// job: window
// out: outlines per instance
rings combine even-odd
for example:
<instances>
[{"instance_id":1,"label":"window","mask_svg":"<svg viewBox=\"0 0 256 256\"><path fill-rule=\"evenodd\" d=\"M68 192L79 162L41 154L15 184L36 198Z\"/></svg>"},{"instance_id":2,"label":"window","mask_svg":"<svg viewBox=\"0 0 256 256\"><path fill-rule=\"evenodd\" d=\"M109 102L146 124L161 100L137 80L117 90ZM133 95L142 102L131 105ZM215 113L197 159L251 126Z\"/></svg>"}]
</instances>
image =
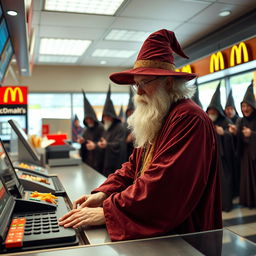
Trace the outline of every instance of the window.
<instances>
[{"instance_id":1,"label":"window","mask_svg":"<svg viewBox=\"0 0 256 256\"><path fill-rule=\"evenodd\" d=\"M245 73L238 75L230 77L230 83L232 90L233 97L235 102L236 109L239 115L242 116L241 108L240 104L243 99L244 96L247 89L250 84L252 79L253 79L253 72L247 72L249 73Z\"/></svg>"},{"instance_id":2,"label":"window","mask_svg":"<svg viewBox=\"0 0 256 256\"><path fill-rule=\"evenodd\" d=\"M199 97L202 104L204 110L206 110L209 105L213 95L218 85L219 81L215 81L207 83L203 84L200 84L198 88L199 88ZM225 106L226 102L226 95L225 82L223 79L221 82L220 92L221 94L221 103L223 107Z\"/></svg>"}]
</instances>

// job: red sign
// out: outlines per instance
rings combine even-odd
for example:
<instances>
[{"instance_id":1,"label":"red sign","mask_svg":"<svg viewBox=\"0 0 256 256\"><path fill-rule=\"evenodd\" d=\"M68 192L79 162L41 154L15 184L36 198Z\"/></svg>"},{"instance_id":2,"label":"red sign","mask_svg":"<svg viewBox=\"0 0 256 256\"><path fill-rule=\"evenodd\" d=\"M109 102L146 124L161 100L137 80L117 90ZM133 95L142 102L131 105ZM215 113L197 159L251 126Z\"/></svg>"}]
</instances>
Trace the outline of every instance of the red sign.
<instances>
[{"instance_id":1,"label":"red sign","mask_svg":"<svg viewBox=\"0 0 256 256\"><path fill-rule=\"evenodd\" d=\"M2 86L4 87L0 87L0 105L27 105L27 100L28 88L25 86Z\"/></svg>"}]
</instances>

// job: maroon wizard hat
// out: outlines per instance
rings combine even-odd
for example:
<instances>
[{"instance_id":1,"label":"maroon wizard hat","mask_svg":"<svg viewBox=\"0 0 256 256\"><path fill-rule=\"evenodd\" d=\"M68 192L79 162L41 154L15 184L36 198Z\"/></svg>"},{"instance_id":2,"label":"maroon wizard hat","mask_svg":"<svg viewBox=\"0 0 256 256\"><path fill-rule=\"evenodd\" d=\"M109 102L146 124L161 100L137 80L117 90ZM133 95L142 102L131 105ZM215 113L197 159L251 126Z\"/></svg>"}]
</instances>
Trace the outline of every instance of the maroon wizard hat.
<instances>
[{"instance_id":1,"label":"maroon wizard hat","mask_svg":"<svg viewBox=\"0 0 256 256\"><path fill-rule=\"evenodd\" d=\"M121 72L113 73L110 75L110 79L115 83L120 84L134 84L134 75L140 75L163 76L170 76L190 80L195 78L196 74L175 71L173 52L177 53L179 55L184 58L188 58L183 51L180 46L175 36L174 32L164 29L152 33L147 39L146 39L141 48L136 61L134 65L133 69L126 70Z\"/></svg>"}]
</instances>

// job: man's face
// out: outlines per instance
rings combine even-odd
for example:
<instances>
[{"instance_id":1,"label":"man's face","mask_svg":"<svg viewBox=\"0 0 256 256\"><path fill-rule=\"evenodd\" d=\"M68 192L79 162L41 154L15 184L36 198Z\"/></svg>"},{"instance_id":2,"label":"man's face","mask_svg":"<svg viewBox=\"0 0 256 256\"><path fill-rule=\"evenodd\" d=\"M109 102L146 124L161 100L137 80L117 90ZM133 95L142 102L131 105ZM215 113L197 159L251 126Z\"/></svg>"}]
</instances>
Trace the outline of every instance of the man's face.
<instances>
[{"instance_id":1,"label":"man's face","mask_svg":"<svg viewBox=\"0 0 256 256\"><path fill-rule=\"evenodd\" d=\"M208 115L210 119L214 122L217 120L218 116L219 115L217 110L213 108L209 108L207 112Z\"/></svg>"},{"instance_id":2,"label":"man's face","mask_svg":"<svg viewBox=\"0 0 256 256\"><path fill-rule=\"evenodd\" d=\"M108 123L113 122L113 118L107 115L104 115L103 117L103 121Z\"/></svg>"},{"instance_id":3,"label":"man's face","mask_svg":"<svg viewBox=\"0 0 256 256\"><path fill-rule=\"evenodd\" d=\"M234 108L231 106L227 106L225 109L225 113L228 118L233 118L234 117L236 113Z\"/></svg>"},{"instance_id":4,"label":"man's face","mask_svg":"<svg viewBox=\"0 0 256 256\"><path fill-rule=\"evenodd\" d=\"M242 112L245 117L248 117L252 114L253 110L253 109L250 105L245 102L243 102L241 106L241 108Z\"/></svg>"},{"instance_id":5,"label":"man's face","mask_svg":"<svg viewBox=\"0 0 256 256\"><path fill-rule=\"evenodd\" d=\"M92 127L94 124L94 120L90 117L86 117L85 121L87 125L87 126Z\"/></svg>"},{"instance_id":6,"label":"man's face","mask_svg":"<svg viewBox=\"0 0 256 256\"><path fill-rule=\"evenodd\" d=\"M164 77L158 76L160 77L154 76L136 75L134 77L135 84L137 85L137 94L140 95L145 95L149 97L150 98L155 92L157 88L163 80ZM172 78L170 77L166 78L170 81L172 81ZM168 84L170 84L169 82ZM167 88L167 85L166 86Z\"/></svg>"}]
</instances>

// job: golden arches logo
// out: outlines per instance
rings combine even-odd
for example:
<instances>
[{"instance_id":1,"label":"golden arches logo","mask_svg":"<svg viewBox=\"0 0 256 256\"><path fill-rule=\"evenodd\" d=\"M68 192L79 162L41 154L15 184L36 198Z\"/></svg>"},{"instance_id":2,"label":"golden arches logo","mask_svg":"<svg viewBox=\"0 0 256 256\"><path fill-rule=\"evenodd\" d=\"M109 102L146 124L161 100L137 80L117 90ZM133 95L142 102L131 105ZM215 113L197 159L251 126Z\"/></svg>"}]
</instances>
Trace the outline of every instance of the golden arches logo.
<instances>
[{"instance_id":1,"label":"golden arches logo","mask_svg":"<svg viewBox=\"0 0 256 256\"><path fill-rule=\"evenodd\" d=\"M210 73L214 73L213 72L225 69L225 65L223 56L222 52L218 51L218 52L211 55L210 62Z\"/></svg>"},{"instance_id":2,"label":"golden arches logo","mask_svg":"<svg viewBox=\"0 0 256 256\"><path fill-rule=\"evenodd\" d=\"M192 70L190 65L186 65L184 66L180 69L175 69L176 72L181 72L192 73Z\"/></svg>"},{"instance_id":3,"label":"golden arches logo","mask_svg":"<svg viewBox=\"0 0 256 256\"><path fill-rule=\"evenodd\" d=\"M232 67L236 65L236 64L240 64L244 62L248 62L249 61L249 57L247 48L245 43L243 42L241 42L238 46L236 45L233 46L231 50L230 57L230 67ZM242 59L243 56L243 61Z\"/></svg>"},{"instance_id":4,"label":"golden arches logo","mask_svg":"<svg viewBox=\"0 0 256 256\"><path fill-rule=\"evenodd\" d=\"M22 92L20 88L19 87L11 88L13 87L8 87L5 91L3 99L3 102L6 103L8 102L8 98L9 94L11 97L11 101L14 102L16 101L17 97L18 94L18 98L20 103L24 102L24 100Z\"/></svg>"}]
</instances>

